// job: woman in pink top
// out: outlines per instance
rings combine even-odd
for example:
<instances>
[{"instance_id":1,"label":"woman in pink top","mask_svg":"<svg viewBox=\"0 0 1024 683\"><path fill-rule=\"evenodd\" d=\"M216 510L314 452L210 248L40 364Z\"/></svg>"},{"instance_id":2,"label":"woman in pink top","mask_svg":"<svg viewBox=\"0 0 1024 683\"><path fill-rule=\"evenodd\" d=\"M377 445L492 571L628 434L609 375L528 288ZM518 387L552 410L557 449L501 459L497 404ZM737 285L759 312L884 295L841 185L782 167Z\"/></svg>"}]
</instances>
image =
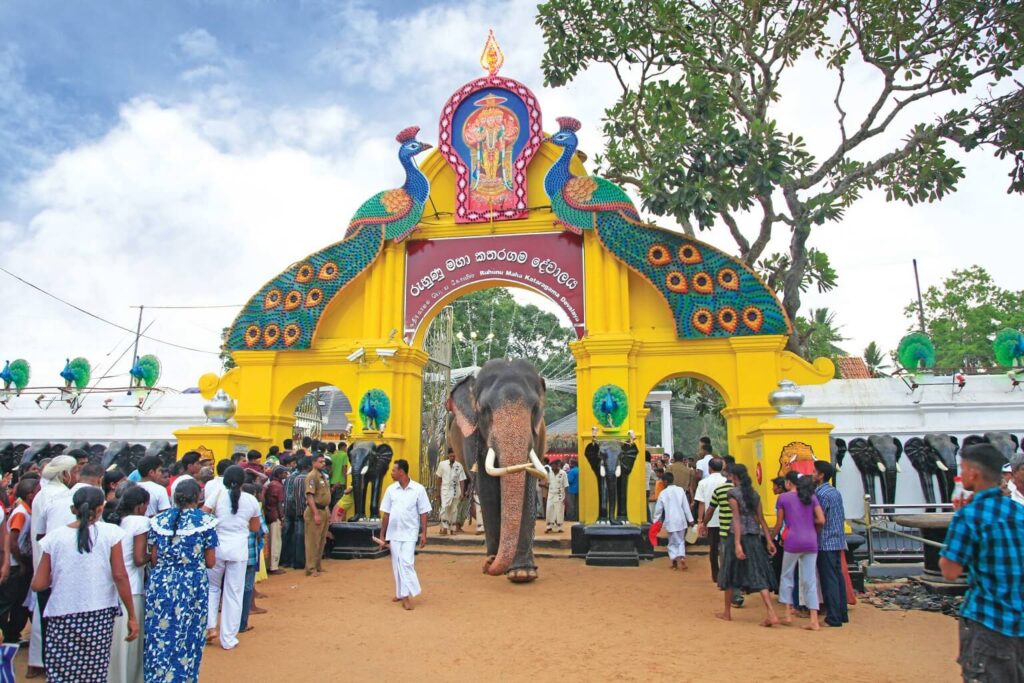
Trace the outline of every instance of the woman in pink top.
<instances>
[{"instance_id":1,"label":"woman in pink top","mask_svg":"<svg viewBox=\"0 0 1024 683\"><path fill-rule=\"evenodd\" d=\"M819 630L818 611L819 606L816 567L818 547L817 532L824 524L824 513L814 493L813 479L808 476L800 476L794 488L779 496L776 505L777 517L773 537L785 523L786 529L782 569L779 592L779 601L786 605L786 615L782 623L793 623L793 595L794 575L799 565L800 589L800 601L810 612L810 623L806 628L810 630ZM787 481L787 488L793 486Z\"/></svg>"}]
</instances>

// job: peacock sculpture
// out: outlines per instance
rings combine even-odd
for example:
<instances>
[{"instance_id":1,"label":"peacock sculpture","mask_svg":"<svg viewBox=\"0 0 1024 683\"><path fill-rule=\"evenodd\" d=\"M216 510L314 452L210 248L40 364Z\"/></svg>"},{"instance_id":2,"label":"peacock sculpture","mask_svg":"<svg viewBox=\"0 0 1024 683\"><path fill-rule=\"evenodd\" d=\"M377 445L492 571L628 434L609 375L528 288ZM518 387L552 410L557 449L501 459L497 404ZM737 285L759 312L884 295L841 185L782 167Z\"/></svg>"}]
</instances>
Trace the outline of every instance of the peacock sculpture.
<instances>
[{"instance_id":1,"label":"peacock sculpture","mask_svg":"<svg viewBox=\"0 0 1024 683\"><path fill-rule=\"evenodd\" d=\"M91 366L87 359L83 357L76 357L75 359L66 359L66 364L59 375L65 380L65 389L72 389L81 390L87 387L91 376Z\"/></svg>"},{"instance_id":2,"label":"peacock sculpture","mask_svg":"<svg viewBox=\"0 0 1024 683\"><path fill-rule=\"evenodd\" d=\"M153 388L159 379L161 372L161 365L159 359L154 355L148 354L141 357L137 357L129 372L131 377L132 386L138 388L145 386L147 388Z\"/></svg>"},{"instance_id":3,"label":"peacock sculpture","mask_svg":"<svg viewBox=\"0 0 1024 683\"><path fill-rule=\"evenodd\" d=\"M0 379L3 383L4 392L9 392L13 386L17 396L20 396L21 392L28 384L30 376L30 365L25 359L17 359L12 362L8 360L0 372Z\"/></svg>"},{"instance_id":4,"label":"peacock sculpture","mask_svg":"<svg viewBox=\"0 0 1024 683\"><path fill-rule=\"evenodd\" d=\"M390 400L384 391L379 389L370 389L363 396L359 405L359 414L365 430L381 430L390 415Z\"/></svg>"},{"instance_id":5,"label":"peacock sculpture","mask_svg":"<svg viewBox=\"0 0 1024 683\"><path fill-rule=\"evenodd\" d=\"M328 303L372 263L380 255L385 240L401 241L408 237L419 221L429 193L429 181L413 162L414 156L432 147L416 139L419 127L408 127L395 136L399 146L398 158L407 175L402 187L378 193L362 204L351 220L343 240L327 247L294 264L265 285L248 302L234 322L227 338L227 350L273 350L309 348L319 320Z\"/></svg>"},{"instance_id":6,"label":"peacock sculpture","mask_svg":"<svg viewBox=\"0 0 1024 683\"><path fill-rule=\"evenodd\" d=\"M1005 328L998 332L993 343L993 350L996 361L1001 365L1005 367L1013 367L1021 363L1022 358L1024 358L1024 334L1015 329Z\"/></svg>"},{"instance_id":7,"label":"peacock sculpture","mask_svg":"<svg viewBox=\"0 0 1024 683\"><path fill-rule=\"evenodd\" d=\"M913 374L916 370L932 368L936 361L936 354L932 340L927 334L920 332L914 332L903 337L900 341L897 348L897 357L902 367Z\"/></svg>"},{"instance_id":8,"label":"peacock sculpture","mask_svg":"<svg viewBox=\"0 0 1024 683\"><path fill-rule=\"evenodd\" d=\"M594 393L592 409L595 417L608 428L616 428L624 422L628 412L628 401L626 393L618 386L610 384L605 384Z\"/></svg>"},{"instance_id":9,"label":"peacock sculpture","mask_svg":"<svg viewBox=\"0 0 1024 683\"><path fill-rule=\"evenodd\" d=\"M559 130L549 140L563 149L561 156L548 172L544 182L554 212L562 228L577 234L593 230L607 249L634 271L649 281L662 295L673 313L678 338L721 337L760 334L789 334L789 320L773 292L767 288L750 268L722 252L701 242L655 226L641 223L637 210L623 189L606 179L592 176L574 176L569 167L578 146L579 121L569 117L559 117Z\"/></svg>"}]
</instances>

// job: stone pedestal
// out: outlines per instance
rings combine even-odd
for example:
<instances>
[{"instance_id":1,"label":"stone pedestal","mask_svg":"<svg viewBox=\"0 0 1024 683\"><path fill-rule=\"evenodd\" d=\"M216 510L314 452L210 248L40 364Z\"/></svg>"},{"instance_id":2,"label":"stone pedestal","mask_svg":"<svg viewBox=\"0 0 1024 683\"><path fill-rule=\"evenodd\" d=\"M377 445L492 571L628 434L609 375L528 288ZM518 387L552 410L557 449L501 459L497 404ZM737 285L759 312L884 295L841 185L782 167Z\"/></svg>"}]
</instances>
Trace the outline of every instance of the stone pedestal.
<instances>
[{"instance_id":1,"label":"stone pedestal","mask_svg":"<svg viewBox=\"0 0 1024 683\"><path fill-rule=\"evenodd\" d=\"M254 448L265 454L272 442L269 438L226 424L211 424L191 427L174 432L178 445L178 453L183 454L193 450L203 453L212 453L215 461L223 460L238 452L245 453Z\"/></svg>"},{"instance_id":2,"label":"stone pedestal","mask_svg":"<svg viewBox=\"0 0 1024 683\"><path fill-rule=\"evenodd\" d=\"M923 546L924 558L924 569L922 574L913 578L931 592L953 595L963 595L967 590L967 581L962 578L955 581L948 581L943 578L939 566L939 548L925 542ZM892 521L902 526L919 529L923 539L937 543L944 541L953 513L928 513L922 514L894 515Z\"/></svg>"},{"instance_id":3,"label":"stone pedestal","mask_svg":"<svg viewBox=\"0 0 1024 683\"><path fill-rule=\"evenodd\" d=\"M333 543L329 550L329 557L333 559L375 559L388 556L389 552L373 541L373 537L379 536L381 525L380 521L362 521L360 522L344 522L330 524L329 529L334 538Z\"/></svg>"},{"instance_id":4,"label":"stone pedestal","mask_svg":"<svg viewBox=\"0 0 1024 683\"><path fill-rule=\"evenodd\" d=\"M640 559L653 559L653 550L646 536L646 529L649 525L633 525L577 524L572 527L572 554L577 557L584 557L587 565L592 566L637 567Z\"/></svg>"}]
</instances>

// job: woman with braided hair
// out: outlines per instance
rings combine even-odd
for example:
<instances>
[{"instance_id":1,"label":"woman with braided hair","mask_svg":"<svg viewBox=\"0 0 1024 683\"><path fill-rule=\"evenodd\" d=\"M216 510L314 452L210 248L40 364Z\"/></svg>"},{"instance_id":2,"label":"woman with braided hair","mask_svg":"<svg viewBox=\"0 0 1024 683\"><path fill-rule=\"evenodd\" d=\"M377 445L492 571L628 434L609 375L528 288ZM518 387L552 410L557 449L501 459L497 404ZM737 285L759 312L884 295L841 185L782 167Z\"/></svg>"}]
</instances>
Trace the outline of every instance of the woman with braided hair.
<instances>
[{"instance_id":1,"label":"woman with braided hair","mask_svg":"<svg viewBox=\"0 0 1024 683\"><path fill-rule=\"evenodd\" d=\"M215 518L198 509L201 490L196 480L184 480L175 489L174 506L153 518L150 534L152 571L146 593L144 668L145 681L167 681L198 682L207 619L208 569L214 566L218 537Z\"/></svg>"},{"instance_id":2,"label":"woman with braided hair","mask_svg":"<svg viewBox=\"0 0 1024 683\"><path fill-rule=\"evenodd\" d=\"M48 680L52 683L106 683L109 665L115 617L121 612L119 602L123 603L128 615L127 642L137 639L139 630L121 545L124 531L99 519L106 501L102 490L93 486L83 486L71 498L76 521L48 532L40 543L42 557L32 583L32 589L38 592L53 587L42 616L46 623L43 656Z\"/></svg>"},{"instance_id":3,"label":"woman with braided hair","mask_svg":"<svg viewBox=\"0 0 1024 683\"><path fill-rule=\"evenodd\" d=\"M144 488L132 483L113 504L108 504L113 510L104 513L105 521L118 525L125 535L122 541L123 558L130 584L135 613L141 617L145 611L145 568L149 563L148 538L151 526L150 521L145 515L149 502L149 492ZM143 680L143 637L138 638L130 642L123 640L129 631L126 618L123 614L115 620L110 666L109 682L122 681L126 683L133 683Z\"/></svg>"}]
</instances>

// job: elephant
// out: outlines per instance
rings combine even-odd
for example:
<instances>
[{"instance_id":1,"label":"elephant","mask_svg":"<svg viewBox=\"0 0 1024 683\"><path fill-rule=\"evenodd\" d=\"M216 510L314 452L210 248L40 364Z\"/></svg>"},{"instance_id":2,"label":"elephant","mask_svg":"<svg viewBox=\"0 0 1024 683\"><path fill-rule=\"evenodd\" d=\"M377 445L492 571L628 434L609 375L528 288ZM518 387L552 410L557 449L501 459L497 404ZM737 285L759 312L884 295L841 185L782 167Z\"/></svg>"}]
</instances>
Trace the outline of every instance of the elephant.
<instances>
[{"instance_id":1,"label":"elephant","mask_svg":"<svg viewBox=\"0 0 1024 683\"><path fill-rule=\"evenodd\" d=\"M51 457L50 450L50 442L44 441L36 441L23 451L20 463L21 468L25 470L34 463L37 463L44 458Z\"/></svg>"},{"instance_id":2,"label":"elephant","mask_svg":"<svg viewBox=\"0 0 1024 683\"><path fill-rule=\"evenodd\" d=\"M356 441L351 446L349 452L355 513L349 521L356 522L364 520L367 503L367 488L370 488L369 509L369 519L378 519L383 479L389 468L393 454L393 448L385 443L378 444L372 441Z\"/></svg>"},{"instance_id":3,"label":"elephant","mask_svg":"<svg viewBox=\"0 0 1024 683\"><path fill-rule=\"evenodd\" d=\"M107 447L102 456L101 464L106 469L115 466L127 475L136 469L135 465L137 461L132 459L130 449L128 443L124 441L113 441Z\"/></svg>"},{"instance_id":4,"label":"elephant","mask_svg":"<svg viewBox=\"0 0 1024 683\"><path fill-rule=\"evenodd\" d=\"M1018 445L1014 436L1006 432L986 432L983 437L985 441L996 447L1003 455L1007 462L1011 459L1017 450Z\"/></svg>"},{"instance_id":5,"label":"elephant","mask_svg":"<svg viewBox=\"0 0 1024 683\"><path fill-rule=\"evenodd\" d=\"M848 447L847 443L844 439L830 436L829 440L831 461L834 465L834 471L831 484L835 485L838 472L840 471L848 451Z\"/></svg>"},{"instance_id":6,"label":"elephant","mask_svg":"<svg viewBox=\"0 0 1024 683\"><path fill-rule=\"evenodd\" d=\"M865 493L875 502L875 479L877 478L881 486L883 503L895 504L895 497L897 476L900 471L899 460L903 452L903 447L899 440L889 435L870 435L868 439L858 438L849 441L848 450L861 474Z\"/></svg>"},{"instance_id":7,"label":"elephant","mask_svg":"<svg viewBox=\"0 0 1024 683\"><path fill-rule=\"evenodd\" d=\"M177 451L177 445L164 440L158 440L150 443L149 447L145 450L145 455L155 455L160 457L163 467L170 467L176 461Z\"/></svg>"},{"instance_id":8,"label":"elephant","mask_svg":"<svg viewBox=\"0 0 1024 683\"><path fill-rule=\"evenodd\" d=\"M6 473L13 470L17 462L14 443L9 441L0 442L0 473Z\"/></svg>"},{"instance_id":9,"label":"elephant","mask_svg":"<svg viewBox=\"0 0 1024 683\"><path fill-rule=\"evenodd\" d=\"M628 524L627 507L628 478L634 466L638 453L638 448L632 439L625 442L609 439L595 440L586 446L584 455L598 480L599 503L598 524Z\"/></svg>"},{"instance_id":10,"label":"elephant","mask_svg":"<svg viewBox=\"0 0 1024 683\"><path fill-rule=\"evenodd\" d=\"M524 360L491 359L474 376L469 376L454 386L448 398L448 444L468 471L476 470L476 482L484 523L487 558L482 569L489 575L504 575L512 582L523 583L535 580L538 575L533 552L535 521L538 504L535 485L527 485L527 474L546 480L546 473L538 455L545 450L544 411L545 383L533 365Z\"/></svg>"},{"instance_id":11,"label":"elephant","mask_svg":"<svg viewBox=\"0 0 1024 683\"><path fill-rule=\"evenodd\" d=\"M918 474L925 502L936 503L932 480L933 476L938 480L940 496L943 503L949 503L957 467L955 459L957 446L948 434L930 434L923 438L915 437L907 440L903 447L905 453Z\"/></svg>"}]
</instances>

